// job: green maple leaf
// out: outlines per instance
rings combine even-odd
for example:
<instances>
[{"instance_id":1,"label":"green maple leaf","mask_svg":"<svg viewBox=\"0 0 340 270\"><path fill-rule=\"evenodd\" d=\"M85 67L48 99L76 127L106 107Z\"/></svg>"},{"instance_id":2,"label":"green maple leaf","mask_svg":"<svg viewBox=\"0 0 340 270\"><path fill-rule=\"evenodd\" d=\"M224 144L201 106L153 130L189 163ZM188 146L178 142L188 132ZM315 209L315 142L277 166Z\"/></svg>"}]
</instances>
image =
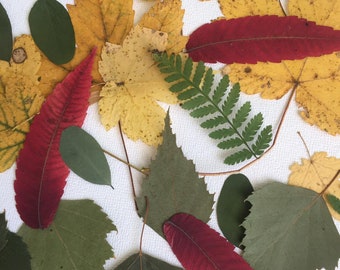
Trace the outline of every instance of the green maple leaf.
<instances>
[{"instance_id":1,"label":"green maple leaf","mask_svg":"<svg viewBox=\"0 0 340 270\"><path fill-rule=\"evenodd\" d=\"M112 223L96 204L89 200L72 200L67 201L61 201L55 219L49 228L43 230L37 229L32 229L25 225L20 228L19 233L27 244L32 258L32 268L36 270L58 270L63 269L86 270L103 269L103 265L107 259L113 256L111 246L106 242L107 233L116 229Z\"/></svg>"},{"instance_id":2,"label":"green maple leaf","mask_svg":"<svg viewBox=\"0 0 340 270\"><path fill-rule=\"evenodd\" d=\"M242 225L246 228L246 235L242 243L246 248L243 256L250 264L255 269L267 270L272 269L278 270L289 269L309 270L319 268L334 269L340 257L340 237L327 207L322 197L317 193L308 189L286 185L281 183L270 183L257 191L247 199L252 205L250 214Z\"/></svg>"},{"instance_id":3,"label":"green maple leaf","mask_svg":"<svg viewBox=\"0 0 340 270\"><path fill-rule=\"evenodd\" d=\"M165 128L163 134L163 143L159 146L155 160L151 161L149 176L142 182L142 194L137 198L137 202L140 216L145 217L146 207L146 202L145 197L147 197L149 202L149 210L147 218L147 224L156 231L159 235L163 236L162 227L163 223L175 214L181 212L190 214L207 223L212 212L213 200L213 194L208 193L204 179L199 177L195 170L193 162L185 158L181 149L177 147L175 135L171 132L169 116L168 114L165 121Z\"/></svg>"},{"instance_id":4,"label":"green maple leaf","mask_svg":"<svg viewBox=\"0 0 340 270\"><path fill-rule=\"evenodd\" d=\"M30 270L31 268L30 260L30 256L28 252L26 244L23 242L22 238L14 233L7 230L7 223L5 217L5 212L0 215L0 269L8 270L15 269L26 270Z\"/></svg>"}]
</instances>

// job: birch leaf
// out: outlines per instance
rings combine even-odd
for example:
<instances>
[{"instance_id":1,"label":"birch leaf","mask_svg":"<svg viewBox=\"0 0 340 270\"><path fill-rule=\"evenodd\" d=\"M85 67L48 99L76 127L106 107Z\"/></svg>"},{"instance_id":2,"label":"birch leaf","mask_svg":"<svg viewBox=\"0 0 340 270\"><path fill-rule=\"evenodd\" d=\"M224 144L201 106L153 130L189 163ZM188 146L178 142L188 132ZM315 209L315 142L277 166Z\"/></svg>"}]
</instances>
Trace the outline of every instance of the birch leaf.
<instances>
[{"instance_id":1,"label":"birch leaf","mask_svg":"<svg viewBox=\"0 0 340 270\"><path fill-rule=\"evenodd\" d=\"M180 0L166 0L157 3L144 15L139 23L140 26L167 33L168 35L168 44L166 48L168 53L177 53L181 52L184 48L188 38L182 35L183 21L184 11L181 7L182 4Z\"/></svg>"},{"instance_id":2,"label":"birch leaf","mask_svg":"<svg viewBox=\"0 0 340 270\"><path fill-rule=\"evenodd\" d=\"M132 140L141 140L147 144L152 145L158 145L161 141L161 135L164 125L165 111L156 103L159 101L170 103L176 103L177 97L168 90L168 84L164 81L164 77L159 71L153 60L151 51L155 50L164 51L167 44L167 34L162 32L136 26L129 34L124 41L122 46L107 43L103 49L102 54L102 61L99 62L99 70L103 78L106 83L100 94L99 109L102 124L108 130L117 125L119 120L121 124L123 132Z\"/></svg>"},{"instance_id":3,"label":"birch leaf","mask_svg":"<svg viewBox=\"0 0 340 270\"><path fill-rule=\"evenodd\" d=\"M321 129L333 135L340 134L340 91L338 91L340 84L340 61L336 53L328 55L291 61L285 61L278 63L238 64L228 65L227 70L231 80L240 83L242 91L248 94L253 94L260 93L263 98L272 99L279 99L295 86L296 100L300 107L300 114L305 121L310 124L316 125ZM326 2L321 0L314 0L312 6L308 0L301 0L297 1L289 1L289 15L301 17L315 21L317 24L330 26L337 30L340 26L340 18L338 15L340 11L340 2L336 0L331 0ZM246 14L242 14L242 16L251 15L263 15L259 8L264 6L264 10L272 10L274 15L284 15L280 6L279 1L273 0L269 1L261 0L255 0L250 2L246 1L243 7L248 10ZM231 4L231 9L224 9L224 15L228 18L241 16L233 5L231 0L225 0L222 2Z\"/></svg>"},{"instance_id":4,"label":"birch leaf","mask_svg":"<svg viewBox=\"0 0 340 270\"><path fill-rule=\"evenodd\" d=\"M328 157L326 152L317 152L309 159L302 159L301 164L295 163L290 166L291 174L290 174L288 182L290 185L299 186L313 190L319 193L327 186L336 174L339 169L340 171L340 159L333 157ZM332 195L340 199L340 176L339 179L335 180L327 189L324 195L325 200L332 216L338 220L340 220L340 215L332 206L327 199L326 199L328 195Z\"/></svg>"}]
</instances>

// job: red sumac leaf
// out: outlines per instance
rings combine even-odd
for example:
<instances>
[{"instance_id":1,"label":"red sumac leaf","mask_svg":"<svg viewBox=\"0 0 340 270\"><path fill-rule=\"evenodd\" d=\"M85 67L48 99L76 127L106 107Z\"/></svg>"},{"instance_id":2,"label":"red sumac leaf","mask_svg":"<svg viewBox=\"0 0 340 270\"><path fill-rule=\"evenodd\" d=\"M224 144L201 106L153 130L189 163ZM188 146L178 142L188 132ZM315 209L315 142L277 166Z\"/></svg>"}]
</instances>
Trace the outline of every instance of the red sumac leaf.
<instances>
[{"instance_id":1,"label":"red sumac leaf","mask_svg":"<svg viewBox=\"0 0 340 270\"><path fill-rule=\"evenodd\" d=\"M91 73L95 52L95 48L88 57L72 72L59 84L55 88L52 94L48 96L41 108L40 112L34 119L29 132L26 137L23 148L20 152L17 162L16 177L14 185L16 205L19 215L25 224L33 228L47 228L53 220L61 198L69 171L62 159L59 150L59 144L62 131L69 126L82 126L88 106L88 100L90 95L91 79L92 81Z\"/></svg>"},{"instance_id":2,"label":"red sumac leaf","mask_svg":"<svg viewBox=\"0 0 340 270\"><path fill-rule=\"evenodd\" d=\"M212 63L220 62L227 63L255 63L259 61L279 62L283 60L289 60L300 59L312 56L318 56L331 53L340 50L340 30L335 30L331 27L318 25L314 22L293 16L280 17L273 15L267 16L250 16L226 20L219 20L212 23L206 24L200 27L192 33L186 46L186 50L194 61L202 61Z\"/></svg>"},{"instance_id":3,"label":"red sumac leaf","mask_svg":"<svg viewBox=\"0 0 340 270\"><path fill-rule=\"evenodd\" d=\"M234 251L234 246L230 243L217 232L209 227L207 224L189 214L180 213L171 217L171 219L165 222L163 226L163 230L167 240L178 259L182 264L185 269L190 270L250 270L252 269L244 259Z\"/></svg>"}]
</instances>

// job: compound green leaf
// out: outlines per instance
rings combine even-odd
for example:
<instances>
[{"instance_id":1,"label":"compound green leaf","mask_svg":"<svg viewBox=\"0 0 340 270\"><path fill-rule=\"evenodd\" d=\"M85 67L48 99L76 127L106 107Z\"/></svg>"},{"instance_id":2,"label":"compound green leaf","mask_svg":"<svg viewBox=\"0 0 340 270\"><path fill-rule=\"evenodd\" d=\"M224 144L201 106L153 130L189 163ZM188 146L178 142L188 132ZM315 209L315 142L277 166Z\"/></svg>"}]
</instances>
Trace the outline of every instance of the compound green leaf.
<instances>
[{"instance_id":1,"label":"compound green leaf","mask_svg":"<svg viewBox=\"0 0 340 270\"><path fill-rule=\"evenodd\" d=\"M76 126L71 126L63 131L60 142L60 152L63 159L67 166L75 173L87 181L95 184L106 185L111 185L111 175L110 168L102 149L98 143L92 136L82 129Z\"/></svg>"},{"instance_id":2,"label":"compound green leaf","mask_svg":"<svg viewBox=\"0 0 340 270\"><path fill-rule=\"evenodd\" d=\"M250 264L255 269L267 270L272 269L278 270L289 269L307 270L324 268L333 270L336 266L340 257L340 237L329 211L322 196L312 190L278 183L271 183L254 192L248 199L252 205L251 212L243 224L246 230L246 235L242 243L245 247L245 251L243 256Z\"/></svg>"},{"instance_id":3,"label":"compound green leaf","mask_svg":"<svg viewBox=\"0 0 340 270\"><path fill-rule=\"evenodd\" d=\"M137 198L137 202L140 216L144 217L147 208L145 197L147 197L149 202L149 210L147 220L147 224L159 234L164 237L162 230L163 223L176 213L187 213L195 216L205 222L207 222L212 212L213 200L213 195L208 192L203 178L199 178L194 166L193 162L185 158L181 149L177 147L175 135L171 132L169 116L168 114L165 121L165 129L163 133L163 143L159 146L155 160L152 161L150 167L150 173L146 179L142 183L142 194Z\"/></svg>"},{"instance_id":4,"label":"compound green leaf","mask_svg":"<svg viewBox=\"0 0 340 270\"><path fill-rule=\"evenodd\" d=\"M240 248L244 248L241 244L244 234L245 229L241 225L247 216L248 216L250 207L251 207L250 203L246 201L247 197L252 194L253 188L251 184L246 176L242 174L235 174L228 177L225 181L218 199L216 209L217 218L219 227L226 238L232 243L236 246Z\"/></svg>"},{"instance_id":5,"label":"compound green leaf","mask_svg":"<svg viewBox=\"0 0 340 270\"><path fill-rule=\"evenodd\" d=\"M55 0L37 0L29 14L29 24L32 36L35 42L42 52L55 64L63 64L68 62L73 58L75 51L75 35L72 23L69 14L62 4Z\"/></svg>"},{"instance_id":6,"label":"compound green leaf","mask_svg":"<svg viewBox=\"0 0 340 270\"><path fill-rule=\"evenodd\" d=\"M106 241L107 234L116 228L96 204L89 200L72 200L68 201L61 201L58 211L54 220L50 227L44 230L36 229L32 229L24 224L20 229L19 232L28 246L32 259L32 269L37 270L56 270L65 269L86 270L103 269L103 265L105 261L113 256L112 248Z\"/></svg>"},{"instance_id":7,"label":"compound green leaf","mask_svg":"<svg viewBox=\"0 0 340 270\"><path fill-rule=\"evenodd\" d=\"M0 60L9 61L11 57L12 53L13 43L12 30L10 21L7 13L3 6L2 6L0 2L0 38L1 36L0 45Z\"/></svg>"}]
</instances>

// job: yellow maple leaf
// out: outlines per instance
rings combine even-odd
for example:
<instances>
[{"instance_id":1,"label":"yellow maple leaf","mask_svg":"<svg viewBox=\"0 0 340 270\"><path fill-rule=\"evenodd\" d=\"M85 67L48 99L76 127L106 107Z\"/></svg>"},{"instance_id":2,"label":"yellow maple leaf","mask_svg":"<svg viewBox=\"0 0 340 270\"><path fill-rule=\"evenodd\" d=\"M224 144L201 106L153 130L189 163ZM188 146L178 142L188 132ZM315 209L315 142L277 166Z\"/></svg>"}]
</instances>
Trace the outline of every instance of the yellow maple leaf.
<instances>
[{"instance_id":1,"label":"yellow maple leaf","mask_svg":"<svg viewBox=\"0 0 340 270\"><path fill-rule=\"evenodd\" d=\"M103 78L106 83L100 94L99 109L102 124L108 129L115 127L120 120L123 132L131 139L136 140L140 139L144 142L150 145L158 145L161 141L161 135L164 125L165 111L156 103L159 101L170 103L176 103L177 97L168 90L168 84L164 81L164 77L159 71L152 57L152 50L164 51L167 45L167 34L165 33L141 27L137 25L128 35L121 46L107 43L102 51L102 61L99 62L99 70Z\"/></svg>"},{"instance_id":2,"label":"yellow maple leaf","mask_svg":"<svg viewBox=\"0 0 340 270\"><path fill-rule=\"evenodd\" d=\"M13 55L10 63L4 61L0 61L0 173L9 168L15 161L24 141L26 134L29 130L30 121L33 116L38 113L44 98L41 94L38 87L39 83L39 77L37 73L40 67L41 56L31 37L27 35L22 35L15 40L14 45Z\"/></svg>"},{"instance_id":3,"label":"yellow maple leaf","mask_svg":"<svg viewBox=\"0 0 340 270\"><path fill-rule=\"evenodd\" d=\"M305 121L322 129L333 135L340 133L340 61L336 54L325 55L320 57L312 57L301 60L289 61L283 61L279 63L236 64L228 65L228 73L232 81L239 82L243 92L250 94L261 93L262 98L275 99L279 99L288 92L292 87L296 93L296 101L301 108L300 114ZM336 0L325 1L319 0L313 0L313 4L306 0L299 0L297 1L289 1L289 15L293 15L306 18L316 22L321 25L327 25L336 28L340 26L340 1ZM284 15L278 0L260 0L244 1L244 6L240 9L236 9L234 1L228 0L219 0L220 4L230 7L223 10L226 17L229 18L250 15L260 15L268 14ZM239 0L236 5L240 5ZM245 8L246 12L241 12Z\"/></svg>"},{"instance_id":4,"label":"yellow maple leaf","mask_svg":"<svg viewBox=\"0 0 340 270\"><path fill-rule=\"evenodd\" d=\"M168 33L168 44L166 49L168 53L178 53L182 51L187 43L188 37L182 35L182 32L184 11L181 7L182 4L180 0L164 0L164 1L156 3L142 18L139 23L140 26L151 29Z\"/></svg>"},{"instance_id":5,"label":"yellow maple leaf","mask_svg":"<svg viewBox=\"0 0 340 270\"><path fill-rule=\"evenodd\" d=\"M133 1L129 0L76 0L74 5L67 5L68 10L74 27L77 47L74 58L68 63L63 66L67 69L70 70L76 66L89 54L93 47L97 47L97 53L94 64L92 74L94 82L99 83L103 81L98 71L98 62L100 59L100 54L105 42L108 42L116 44L121 44L125 37L133 26L134 14L132 7Z\"/></svg>"},{"instance_id":6,"label":"yellow maple leaf","mask_svg":"<svg viewBox=\"0 0 340 270\"><path fill-rule=\"evenodd\" d=\"M326 152L317 152L309 159L302 159L302 164L296 163L290 166L291 173L289 177L288 184L292 185L299 186L313 190L318 193L322 192L334 177L340 168L340 159L333 157L328 157ZM325 197L328 193L340 199L340 178L334 181L327 189L323 196ZM335 219L340 220L340 214L336 212L328 202L329 201L325 200L330 211L330 212Z\"/></svg>"}]
</instances>

